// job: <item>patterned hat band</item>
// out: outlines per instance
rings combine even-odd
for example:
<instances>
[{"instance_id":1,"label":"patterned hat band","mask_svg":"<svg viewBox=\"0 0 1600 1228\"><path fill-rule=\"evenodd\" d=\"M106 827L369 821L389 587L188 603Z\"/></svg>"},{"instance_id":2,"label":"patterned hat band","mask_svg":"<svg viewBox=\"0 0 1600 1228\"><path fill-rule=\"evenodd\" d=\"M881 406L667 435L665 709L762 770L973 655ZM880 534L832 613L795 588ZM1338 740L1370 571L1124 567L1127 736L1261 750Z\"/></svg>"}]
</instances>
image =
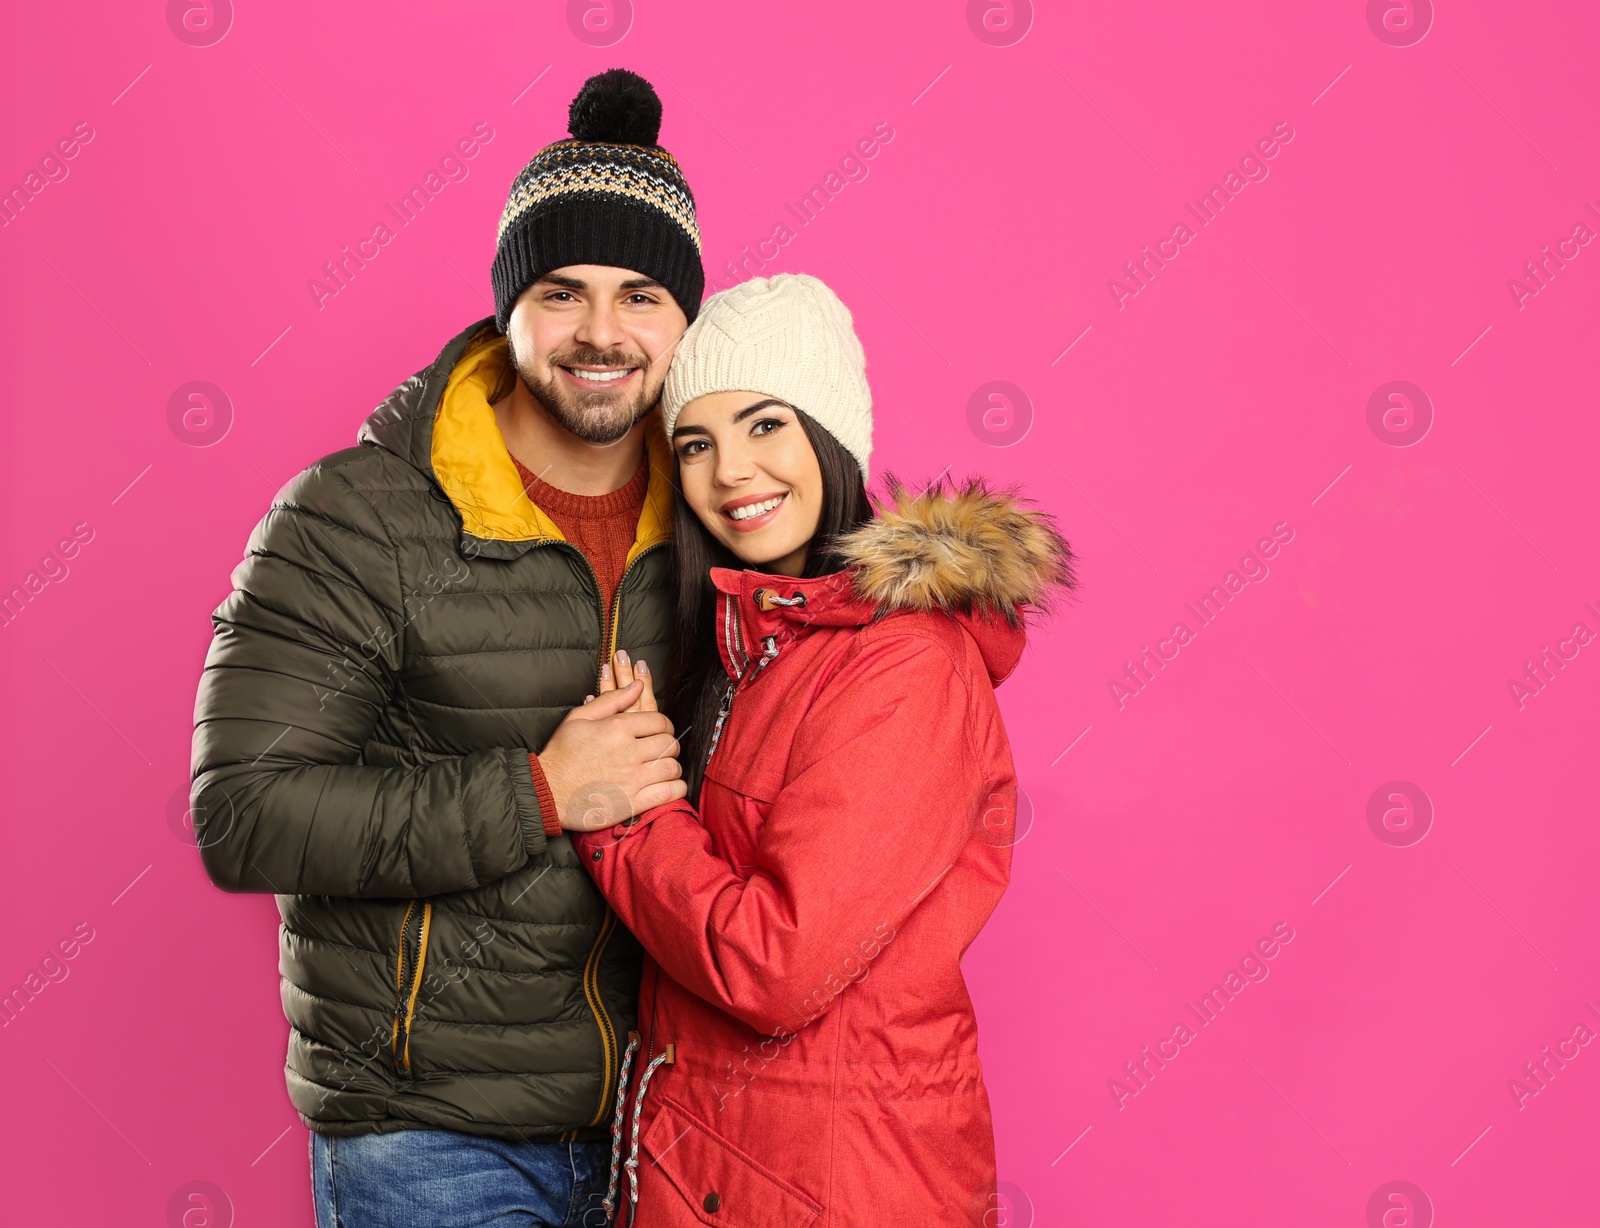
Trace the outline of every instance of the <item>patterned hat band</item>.
<instances>
[{"instance_id":1,"label":"patterned hat band","mask_svg":"<svg viewBox=\"0 0 1600 1228\"><path fill-rule=\"evenodd\" d=\"M529 210L564 195L594 193L619 196L660 210L679 226L698 252L703 250L692 198L675 160L663 150L588 143L571 140L552 145L535 157L514 183L499 225L497 240Z\"/></svg>"}]
</instances>

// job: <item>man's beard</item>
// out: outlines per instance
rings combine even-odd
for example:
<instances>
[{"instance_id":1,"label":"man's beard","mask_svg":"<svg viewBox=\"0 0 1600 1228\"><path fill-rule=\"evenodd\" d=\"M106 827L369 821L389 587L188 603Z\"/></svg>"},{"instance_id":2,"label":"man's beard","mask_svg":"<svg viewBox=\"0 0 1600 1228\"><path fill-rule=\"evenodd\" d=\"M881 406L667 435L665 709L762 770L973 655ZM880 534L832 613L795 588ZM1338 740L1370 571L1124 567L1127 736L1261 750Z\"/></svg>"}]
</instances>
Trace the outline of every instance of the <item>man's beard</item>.
<instances>
[{"instance_id":1,"label":"man's beard","mask_svg":"<svg viewBox=\"0 0 1600 1228\"><path fill-rule=\"evenodd\" d=\"M618 349L603 354L585 346L557 353L549 357L550 379L542 380L532 364L519 358L513 343L510 357L524 386L547 414L572 435L586 443L602 445L619 441L658 404L661 385L650 386L651 363L641 354L631 355ZM641 378L638 391L631 396L619 392L576 390L562 383L555 369L562 366L589 368L637 367Z\"/></svg>"}]
</instances>

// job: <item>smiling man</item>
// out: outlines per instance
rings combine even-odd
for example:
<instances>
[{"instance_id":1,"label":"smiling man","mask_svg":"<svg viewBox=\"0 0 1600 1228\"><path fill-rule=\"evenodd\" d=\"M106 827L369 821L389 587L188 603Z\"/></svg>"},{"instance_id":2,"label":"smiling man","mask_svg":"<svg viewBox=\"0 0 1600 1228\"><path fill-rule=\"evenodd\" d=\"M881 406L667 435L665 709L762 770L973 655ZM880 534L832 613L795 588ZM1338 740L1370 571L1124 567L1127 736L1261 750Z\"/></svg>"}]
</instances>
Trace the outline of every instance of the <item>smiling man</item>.
<instances>
[{"instance_id":1,"label":"smiling man","mask_svg":"<svg viewBox=\"0 0 1600 1228\"><path fill-rule=\"evenodd\" d=\"M497 315L468 327L370 415L354 447L322 459L287 485L255 532L220 609L195 708L193 812L206 869L223 889L278 894L289 1096L308 1128L320 1228L597 1223L620 1048L634 1024L642 953L596 892L566 832L684 796L670 723L659 713L628 713L639 685L583 705L615 647L662 667L671 625L671 461L655 409L675 345L698 310L704 282L693 198L674 159L656 144L662 108L651 86L636 75L616 69L588 81L570 108L571 136L542 150L512 183L491 272Z\"/></svg>"}]
</instances>

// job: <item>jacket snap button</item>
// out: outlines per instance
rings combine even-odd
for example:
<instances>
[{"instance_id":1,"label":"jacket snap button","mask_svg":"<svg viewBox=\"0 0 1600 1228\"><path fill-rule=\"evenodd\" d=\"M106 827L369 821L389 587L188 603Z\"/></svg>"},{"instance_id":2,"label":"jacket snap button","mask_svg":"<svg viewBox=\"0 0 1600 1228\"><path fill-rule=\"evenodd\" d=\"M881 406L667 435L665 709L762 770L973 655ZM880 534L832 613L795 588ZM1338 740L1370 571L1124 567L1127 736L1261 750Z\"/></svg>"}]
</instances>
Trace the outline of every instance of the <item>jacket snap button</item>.
<instances>
[{"instance_id":1,"label":"jacket snap button","mask_svg":"<svg viewBox=\"0 0 1600 1228\"><path fill-rule=\"evenodd\" d=\"M721 1204L721 1199L719 1193L712 1192L707 1194L703 1202L703 1206L706 1212L713 1213L717 1211Z\"/></svg>"},{"instance_id":2,"label":"jacket snap button","mask_svg":"<svg viewBox=\"0 0 1600 1228\"><path fill-rule=\"evenodd\" d=\"M591 858L594 861L600 861L603 855L603 851L597 849L592 853Z\"/></svg>"}]
</instances>

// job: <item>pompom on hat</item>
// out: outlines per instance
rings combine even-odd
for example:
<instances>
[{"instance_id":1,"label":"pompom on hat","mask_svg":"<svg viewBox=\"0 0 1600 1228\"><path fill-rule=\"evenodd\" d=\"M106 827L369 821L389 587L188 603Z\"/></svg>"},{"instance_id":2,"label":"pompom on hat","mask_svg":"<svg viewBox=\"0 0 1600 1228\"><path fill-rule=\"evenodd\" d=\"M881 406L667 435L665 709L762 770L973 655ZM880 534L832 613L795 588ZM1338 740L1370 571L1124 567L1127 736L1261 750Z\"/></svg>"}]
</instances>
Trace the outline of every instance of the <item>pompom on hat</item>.
<instances>
[{"instance_id":1,"label":"pompom on hat","mask_svg":"<svg viewBox=\"0 0 1600 1228\"><path fill-rule=\"evenodd\" d=\"M515 178L499 226L497 248L491 270L498 328L504 333L517 298L544 274L567 265L592 264L634 270L663 284L691 322L696 318L704 288L701 246L693 196L675 159L657 144L662 116L661 101L648 81L626 69L612 69L587 79L569 107L569 138L545 147Z\"/></svg>"},{"instance_id":2,"label":"pompom on hat","mask_svg":"<svg viewBox=\"0 0 1600 1228\"><path fill-rule=\"evenodd\" d=\"M868 477L872 440L871 394L865 375L865 353L854 331L851 314L830 288L817 278L802 274L779 274L769 278L755 278L711 296L677 346L662 396L663 421L669 438L685 405L699 397L724 391L745 391L775 397L807 415L834 437L857 462L864 482Z\"/></svg>"}]
</instances>

